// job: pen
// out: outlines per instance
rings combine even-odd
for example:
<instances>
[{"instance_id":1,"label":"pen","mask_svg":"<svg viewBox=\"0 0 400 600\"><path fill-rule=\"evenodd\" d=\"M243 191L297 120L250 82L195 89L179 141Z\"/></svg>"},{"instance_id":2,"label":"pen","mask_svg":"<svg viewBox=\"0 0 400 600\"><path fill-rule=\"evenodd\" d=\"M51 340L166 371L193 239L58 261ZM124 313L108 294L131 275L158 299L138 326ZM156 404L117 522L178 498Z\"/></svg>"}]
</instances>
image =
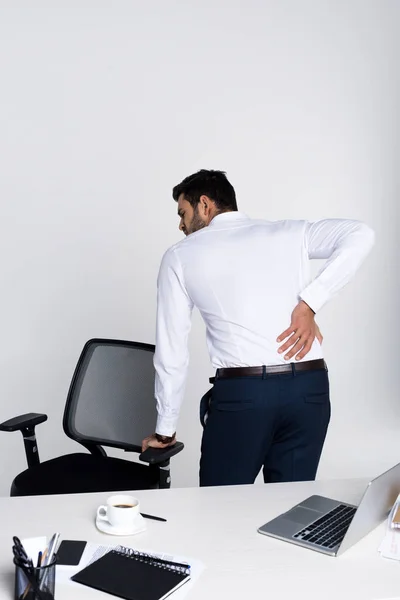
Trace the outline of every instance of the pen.
<instances>
[{"instance_id":1,"label":"pen","mask_svg":"<svg viewBox=\"0 0 400 600\"><path fill-rule=\"evenodd\" d=\"M39 568L41 564L42 556L42 551L39 551L38 556L37 563L37 567L35 568Z\"/></svg>"},{"instance_id":2,"label":"pen","mask_svg":"<svg viewBox=\"0 0 400 600\"><path fill-rule=\"evenodd\" d=\"M174 561L165 560L157 558L154 558L153 560L158 563L165 564L171 566L179 567L187 569L189 569L191 568L189 564L173 562Z\"/></svg>"},{"instance_id":3,"label":"pen","mask_svg":"<svg viewBox=\"0 0 400 600\"><path fill-rule=\"evenodd\" d=\"M44 566L50 565L52 561L57 548L59 539L60 537L60 533L55 533L52 537L44 553L43 554L41 563Z\"/></svg>"},{"instance_id":4,"label":"pen","mask_svg":"<svg viewBox=\"0 0 400 600\"><path fill-rule=\"evenodd\" d=\"M47 566L51 565L57 550L60 536L60 533L55 533L52 537L49 543L42 556L41 562L41 566ZM44 587L46 581L48 576L48 570L44 570L40 578L39 584L40 588Z\"/></svg>"},{"instance_id":5,"label":"pen","mask_svg":"<svg viewBox=\"0 0 400 600\"><path fill-rule=\"evenodd\" d=\"M48 548L46 546L46 548L42 554L41 558L40 567L45 566L46 564L47 556L48 552Z\"/></svg>"},{"instance_id":6,"label":"pen","mask_svg":"<svg viewBox=\"0 0 400 600\"><path fill-rule=\"evenodd\" d=\"M143 513L139 513L145 518L150 519L163 522L164 522L168 521L164 518L159 517Z\"/></svg>"}]
</instances>

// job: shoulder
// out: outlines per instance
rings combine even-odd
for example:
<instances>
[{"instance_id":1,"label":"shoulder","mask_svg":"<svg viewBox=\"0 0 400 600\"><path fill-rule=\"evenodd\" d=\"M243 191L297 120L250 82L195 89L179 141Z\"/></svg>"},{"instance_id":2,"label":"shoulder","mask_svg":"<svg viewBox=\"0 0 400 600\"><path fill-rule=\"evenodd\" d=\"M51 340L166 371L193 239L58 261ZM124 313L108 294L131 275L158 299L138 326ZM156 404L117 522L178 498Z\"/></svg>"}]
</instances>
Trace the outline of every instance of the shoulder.
<instances>
[{"instance_id":1,"label":"shoulder","mask_svg":"<svg viewBox=\"0 0 400 600\"><path fill-rule=\"evenodd\" d=\"M298 220L290 219L271 221L259 219L251 219L251 222L254 227L262 228L269 232L302 232L306 227L308 222L305 220Z\"/></svg>"},{"instance_id":2,"label":"shoulder","mask_svg":"<svg viewBox=\"0 0 400 600\"><path fill-rule=\"evenodd\" d=\"M161 264L160 269L166 268L175 264L176 264L177 260L177 255L176 251L178 244L174 244L174 245L168 248L164 253L161 260Z\"/></svg>"},{"instance_id":3,"label":"shoulder","mask_svg":"<svg viewBox=\"0 0 400 600\"><path fill-rule=\"evenodd\" d=\"M165 251L162 257L160 269L172 268L174 271L181 269L181 261L182 253L189 247L189 243L193 237L201 232L197 232L181 240L170 247Z\"/></svg>"},{"instance_id":4,"label":"shoulder","mask_svg":"<svg viewBox=\"0 0 400 600\"><path fill-rule=\"evenodd\" d=\"M196 242L204 236L206 236L211 231L206 227L191 234L173 245L164 253L163 260L170 261L178 261L184 252L196 245Z\"/></svg>"}]
</instances>

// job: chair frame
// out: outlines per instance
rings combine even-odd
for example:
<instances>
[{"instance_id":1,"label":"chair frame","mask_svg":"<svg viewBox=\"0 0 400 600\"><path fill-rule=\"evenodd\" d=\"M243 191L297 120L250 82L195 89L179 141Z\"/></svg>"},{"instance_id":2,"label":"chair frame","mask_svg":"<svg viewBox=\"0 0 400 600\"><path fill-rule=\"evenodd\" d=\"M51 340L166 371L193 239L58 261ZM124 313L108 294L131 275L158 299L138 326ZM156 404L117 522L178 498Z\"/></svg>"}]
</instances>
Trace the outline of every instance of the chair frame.
<instances>
[{"instance_id":1,"label":"chair frame","mask_svg":"<svg viewBox=\"0 0 400 600\"><path fill-rule=\"evenodd\" d=\"M87 449L91 454L99 456L106 456L103 446L121 449L127 452L136 452L141 453L141 447L135 444L117 443L104 443L100 438L97 442L88 441L84 438L74 435L71 428L71 407L79 376L88 351L91 346L97 344L113 346L124 346L154 353L155 349L154 345L144 343L121 340L97 338L93 338L86 343L79 358L72 378L67 397L63 418L63 428L64 432L68 437L77 442Z\"/></svg>"},{"instance_id":2,"label":"chair frame","mask_svg":"<svg viewBox=\"0 0 400 600\"><path fill-rule=\"evenodd\" d=\"M70 426L71 404L82 366L90 346L97 344L114 346L118 345L154 352L155 346L150 344L129 341L104 338L92 338L86 342L82 350L73 374L69 388L63 416L63 430L68 437L81 445L93 455L99 457L108 457L103 446L116 448L129 452L139 453L139 460L148 463L149 468L157 468L160 488L169 488L171 483L170 472L170 458L182 451L184 447L183 443L178 441L172 446L160 449L149 448L142 453L140 445L131 444L102 442L99 438L98 442L89 441L73 434ZM47 414L37 413L27 413L10 419L0 424L0 431L20 431L23 437L28 469L40 464L39 454L36 436L35 426L48 420Z\"/></svg>"}]
</instances>

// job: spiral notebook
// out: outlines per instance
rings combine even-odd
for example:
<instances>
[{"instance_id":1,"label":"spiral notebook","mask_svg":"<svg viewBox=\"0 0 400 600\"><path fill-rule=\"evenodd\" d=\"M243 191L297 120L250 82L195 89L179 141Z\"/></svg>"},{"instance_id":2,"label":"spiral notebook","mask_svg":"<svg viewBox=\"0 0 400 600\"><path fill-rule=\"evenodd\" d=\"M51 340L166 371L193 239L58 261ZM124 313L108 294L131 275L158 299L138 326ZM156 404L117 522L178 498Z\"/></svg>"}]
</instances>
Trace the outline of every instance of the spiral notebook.
<instances>
[{"instance_id":1,"label":"spiral notebook","mask_svg":"<svg viewBox=\"0 0 400 600\"><path fill-rule=\"evenodd\" d=\"M132 549L119 546L106 554L70 578L76 582L127 600L162 600L168 596L185 583L190 580L190 569L189 565L168 562L155 556L137 551Z\"/></svg>"}]
</instances>

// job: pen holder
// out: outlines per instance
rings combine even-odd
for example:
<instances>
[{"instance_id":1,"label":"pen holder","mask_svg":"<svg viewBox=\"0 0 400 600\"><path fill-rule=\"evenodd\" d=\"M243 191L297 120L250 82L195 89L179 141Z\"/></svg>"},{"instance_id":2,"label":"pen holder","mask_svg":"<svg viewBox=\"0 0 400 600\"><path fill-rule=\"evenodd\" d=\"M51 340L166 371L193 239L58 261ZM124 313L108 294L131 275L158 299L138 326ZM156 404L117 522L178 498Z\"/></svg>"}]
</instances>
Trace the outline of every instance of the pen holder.
<instances>
[{"instance_id":1,"label":"pen holder","mask_svg":"<svg viewBox=\"0 0 400 600\"><path fill-rule=\"evenodd\" d=\"M55 556L53 560L49 565L38 567L28 568L24 565L15 564L15 591L14 600L54 600L55 596L56 559Z\"/></svg>"}]
</instances>

